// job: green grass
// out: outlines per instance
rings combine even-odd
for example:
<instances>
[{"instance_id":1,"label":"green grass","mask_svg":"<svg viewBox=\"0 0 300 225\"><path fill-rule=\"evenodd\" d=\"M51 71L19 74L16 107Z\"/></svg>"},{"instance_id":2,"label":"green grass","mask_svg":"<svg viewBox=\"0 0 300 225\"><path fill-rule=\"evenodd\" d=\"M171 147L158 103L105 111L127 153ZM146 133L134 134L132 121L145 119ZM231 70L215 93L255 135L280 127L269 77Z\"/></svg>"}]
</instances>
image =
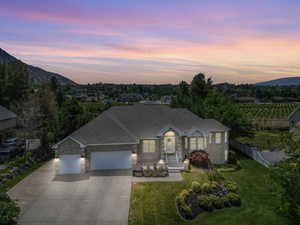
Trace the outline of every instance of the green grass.
<instances>
[{"instance_id":1,"label":"green grass","mask_svg":"<svg viewBox=\"0 0 300 225\"><path fill-rule=\"evenodd\" d=\"M196 224L207 225L292 225L293 223L286 218L278 215L275 211L276 201L269 191L267 182L268 170L249 158L241 158L242 169L235 172L223 173L226 178L235 181L238 185L240 193L243 203L242 207L236 207L219 210L209 213L204 213L200 215L193 221L183 221L177 213L175 206L175 197L183 188L190 188L192 181L198 181L202 183L207 180L207 175L200 172L183 173L184 180L181 182L171 182L137 183L133 185L131 199L129 218L129 225L181 225L188 224L192 225Z\"/></svg>"},{"instance_id":2,"label":"green grass","mask_svg":"<svg viewBox=\"0 0 300 225\"><path fill-rule=\"evenodd\" d=\"M257 131L256 130L255 135L253 138L245 137L239 137L237 140L242 143L250 143L254 144L257 148L261 150L265 150L277 148L280 148L281 142L281 135L288 133L288 131L275 131L277 130L271 131L266 131L268 130L264 131Z\"/></svg>"},{"instance_id":3,"label":"green grass","mask_svg":"<svg viewBox=\"0 0 300 225\"><path fill-rule=\"evenodd\" d=\"M13 179L9 180L9 181L2 185L0 185L0 192L5 192L12 188L13 187L22 180L33 172L37 169L44 165L44 164L48 162L49 161L43 161L45 162L41 162L34 165L30 168L29 168L21 174L18 175L13 177Z\"/></svg>"}]
</instances>

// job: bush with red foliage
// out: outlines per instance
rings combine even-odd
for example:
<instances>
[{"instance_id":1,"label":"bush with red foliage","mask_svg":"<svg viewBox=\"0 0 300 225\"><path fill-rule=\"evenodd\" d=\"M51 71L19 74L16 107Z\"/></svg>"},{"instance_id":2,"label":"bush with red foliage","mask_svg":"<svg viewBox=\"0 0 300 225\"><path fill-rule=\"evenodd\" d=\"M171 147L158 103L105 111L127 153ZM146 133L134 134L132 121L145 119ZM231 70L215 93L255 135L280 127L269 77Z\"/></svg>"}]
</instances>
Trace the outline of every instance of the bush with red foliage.
<instances>
[{"instance_id":1,"label":"bush with red foliage","mask_svg":"<svg viewBox=\"0 0 300 225\"><path fill-rule=\"evenodd\" d=\"M195 151L191 153L190 158L190 162L193 166L200 167L207 169L209 169L211 167L211 163L209 159L209 154L207 152L199 150L200 151Z\"/></svg>"}]
</instances>

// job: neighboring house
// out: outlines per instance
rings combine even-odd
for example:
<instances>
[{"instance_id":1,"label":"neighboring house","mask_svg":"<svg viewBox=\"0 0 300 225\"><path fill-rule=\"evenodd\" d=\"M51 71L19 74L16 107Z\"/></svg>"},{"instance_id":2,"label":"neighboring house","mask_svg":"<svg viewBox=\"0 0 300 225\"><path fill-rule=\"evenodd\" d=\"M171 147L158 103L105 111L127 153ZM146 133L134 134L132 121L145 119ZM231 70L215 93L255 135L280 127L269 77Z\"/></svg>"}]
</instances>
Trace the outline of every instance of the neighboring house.
<instances>
[{"instance_id":1,"label":"neighboring house","mask_svg":"<svg viewBox=\"0 0 300 225\"><path fill-rule=\"evenodd\" d=\"M0 163L1 163L13 156L15 154L16 148L15 146L10 146L10 143L6 143L6 145L2 144L3 140L6 138L7 134L10 130L16 126L16 121L17 117L16 114L10 111L4 107L2 106L0 106Z\"/></svg>"},{"instance_id":2,"label":"neighboring house","mask_svg":"<svg viewBox=\"0 0 300 225\"><path fill-rule=\"evenodd\" d=\"M10 111L4 107L0 105L0 132L3 132L8 129L13 128L16 126L16 121L17 117L16 114Z\"/></svg>"},{"instance_id":3,"label":"neighboring house","mask_svg":"<svg viewBox=\"0 0 300 225\"><path fill-rule=\"evenodd\" d=\"M289 115L288 119L289 123L289 126L290 130L291 130L297 126L298 124L299 126L300 120L300 106L299 106Z\"/></svg>"},{"instance_id":4,"label":"neighboring house","mask_svg":"<svg viewBox=\"0 0 300 225\"><path fill-rule=\"evenodd\" d=\"M132 157L135 156L137 163L142 165L158 163L163 161L170 167L175 167L181 163L190 153L196 150L203 150L209 153L210 160L216 164L221 164L227 162L228 148L228 133L229 129L214 119L202 119L186 109L178 108L173 108L163 105L152 105L137 104L129 106L120 106L112 107L84 126L70 135L54 146L60 160L60 173L80 173L80 160L81 156L85 158L85 167L86 171L112 169L127 169L132 167Z\"/></svg>"},{"instance_id":5,"label":"neighboring house","mask_svg":"<svg viewBox=\"0 0 300 225\"><path fill-rule=\"evenodd\" d=\"M138 102L142 100L143 98L144 97L140 94L136 93L125 93L123 94L122 94L119 96L118 101L123 102Z\"/></svg>"}]
</instances>

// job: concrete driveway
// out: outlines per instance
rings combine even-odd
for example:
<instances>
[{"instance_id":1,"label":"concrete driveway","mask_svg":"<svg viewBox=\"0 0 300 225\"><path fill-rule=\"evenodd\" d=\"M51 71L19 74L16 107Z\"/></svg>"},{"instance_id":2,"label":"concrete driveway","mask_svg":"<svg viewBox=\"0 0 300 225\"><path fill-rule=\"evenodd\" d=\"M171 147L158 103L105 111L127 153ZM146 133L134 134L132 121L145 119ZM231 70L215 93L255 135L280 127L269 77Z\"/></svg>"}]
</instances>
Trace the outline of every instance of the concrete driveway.
<instances>
[{"instance_id":1,"label":"concrete driveway","mask_svg":"<svg viewBox=\"0 0 300 225\"><path fill-rule=\"evenodd\" d=\"M66 175L62 176L56 175L57 167L55 160L52 160L45 165L26 178L9 191L10 196L19 200L19 204L21 205L22 211L19 221L21 225L127 225L128 221L128 216L131 185L131 176L130 171L111 171L90 173L78 175Z\"/></svg>"}]
</instances>

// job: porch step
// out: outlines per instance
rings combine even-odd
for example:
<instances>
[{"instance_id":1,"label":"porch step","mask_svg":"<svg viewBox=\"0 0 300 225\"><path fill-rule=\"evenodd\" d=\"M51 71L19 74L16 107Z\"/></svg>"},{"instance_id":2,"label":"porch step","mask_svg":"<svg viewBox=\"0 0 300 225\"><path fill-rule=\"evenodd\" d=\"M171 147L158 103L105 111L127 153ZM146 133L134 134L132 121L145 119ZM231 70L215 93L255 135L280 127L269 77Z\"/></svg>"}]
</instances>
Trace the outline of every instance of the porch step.
<instances>
[{"instance_id":1,"label":"porch step","mask_svg":"<svg viewBox=\"0 0 300 225\"><path fill-rule=\"evenodd\" d=\"M168 169L169 173L179 173L180 171L184 170L184 167L172 167L168 166Z\"/></svg>"},{"instance_id":2,"label":"porch step","mask_svg":"<svg viewBox=\"0 0 300 225\"><path fill-rule=\"evenodd\" d=\"M184 166L182 162L178 161L176 156L174 155L167 155L167 161L168 169L169 173L177 173L184 169Z\"/></svg>"}]
</instances>

